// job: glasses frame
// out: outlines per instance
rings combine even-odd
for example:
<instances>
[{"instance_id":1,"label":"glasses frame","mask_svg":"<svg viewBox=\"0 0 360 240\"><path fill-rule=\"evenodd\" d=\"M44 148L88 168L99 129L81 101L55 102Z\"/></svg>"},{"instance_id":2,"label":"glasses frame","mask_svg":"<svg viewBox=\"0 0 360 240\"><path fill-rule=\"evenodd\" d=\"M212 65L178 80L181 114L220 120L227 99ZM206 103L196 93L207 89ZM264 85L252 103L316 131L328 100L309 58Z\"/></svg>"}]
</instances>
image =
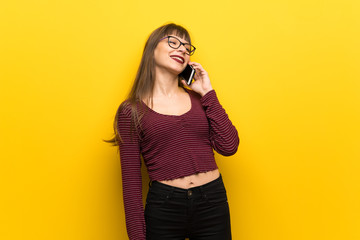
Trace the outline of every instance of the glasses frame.
<instances>
[{"instance_id":1,"label":"glasses frame","mask_svg":"<svg viewBox=\"0 0 360 240\"><path fill-rule=\"evenodd\" d=\"M180 48L180 47L182 44L185 48L186 50L186 46L184 45L190 45L193 49L192 51L188 53L187 49L185 52L186 54L191 56L192 55L193 55L196 49L195 46L192 45L188 43L183 43L181 40L174 36L168 36L161 38L159 41L163 40L167 38L168 38L168 44L171 48L176 49ZM180 45L176 48L170 45L170 38L173 38L177 39L180 43Z\"/></svg>"}]
</instances>

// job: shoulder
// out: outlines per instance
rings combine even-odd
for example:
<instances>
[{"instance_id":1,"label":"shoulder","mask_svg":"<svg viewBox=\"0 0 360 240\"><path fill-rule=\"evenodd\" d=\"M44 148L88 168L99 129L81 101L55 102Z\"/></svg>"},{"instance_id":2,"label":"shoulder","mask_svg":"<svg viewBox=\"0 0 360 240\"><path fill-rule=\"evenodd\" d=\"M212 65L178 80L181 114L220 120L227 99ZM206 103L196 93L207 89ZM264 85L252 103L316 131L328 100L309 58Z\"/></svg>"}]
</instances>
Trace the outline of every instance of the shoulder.
<instances>
[{"instance_id":1,"label":"shoulder","mask_svg":"<svg viewBox=\"0 0 360 240\"><path fill-rule=\"evenodd\" d=\"M117 116L120 117L131 117L132 109L132 105L129 100L126 100L122 102L118 108L117 112Z\"/></svg>"},{"instance_id":2,"label":"shoulder","mask_svg":"<svg viewBox=\"0 0 360 240\"><path fill-rule=\"evenodd\" d=\"M120 105L116 113L118 118L133 118L134 116L138 116L142 115L145 111L146 107L145 109L144 103L143 103L140 101L133 102L129 100L124 100Z\"/></svg>"},{"instance_id":3,"label":"shoulder","mask_svg":"<svg viewBox=\"0 0 360 240\"><path fill-rule=\"evenodd\" d=\"M205 103L205 105L209 102L211 102L215 100L217 100L217 96L215 91L214 89L210 91L203 96L202 96L196 92L190 89L185 89L185 91L187 91L192 99L204 105Z\"/></svg>"},{"instance_id":4,"label":"shoulder","mask_svg":"<svg viewBox=\"0 0 360 240\"><path fill-rule=\"evenodd\" d=\"M200 101L201 97L201 95L194 91L190 89L186 88L184 88L186 92L188 92L191 98L195 99L196 100Z\"/></svg>"}]
</instances>

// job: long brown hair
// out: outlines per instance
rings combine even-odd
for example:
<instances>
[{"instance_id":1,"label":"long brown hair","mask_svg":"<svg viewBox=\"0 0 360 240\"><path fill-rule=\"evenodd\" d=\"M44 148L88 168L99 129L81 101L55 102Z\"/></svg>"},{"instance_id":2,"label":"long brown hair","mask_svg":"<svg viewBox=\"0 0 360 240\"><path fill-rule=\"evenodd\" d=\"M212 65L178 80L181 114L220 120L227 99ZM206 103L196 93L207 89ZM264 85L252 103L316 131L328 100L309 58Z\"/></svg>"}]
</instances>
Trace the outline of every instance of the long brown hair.
<instances>
[{"instance_id":1,"label":"long brown hair","mask_svg":"<svg viewBox=\"0 0 360 240\"><path fill-rule=\"evenodd\" d=\"M111 143L115 146L118 146L121 140L121 137L118 131L118 116L121 111L127 106L131 106L132 124L132 130L140 128L140 122L143 115L143 111L139 112L138 109L138 104L141 105L141 101L145 98L148 103L152 104L153 89L155 80L155 72L154 51L160 39L164 37L172 34L182 38L189 42L191 44L190 36L187 30L183 27L174 23L170 23L162 26L156 29L152 32L147 40L144 48L143 53L137 73L132 87L128 96L125 101L121 103L116 113L113 125L115 135L112 139L103 141Z\"/></svg>"}]
</instances>

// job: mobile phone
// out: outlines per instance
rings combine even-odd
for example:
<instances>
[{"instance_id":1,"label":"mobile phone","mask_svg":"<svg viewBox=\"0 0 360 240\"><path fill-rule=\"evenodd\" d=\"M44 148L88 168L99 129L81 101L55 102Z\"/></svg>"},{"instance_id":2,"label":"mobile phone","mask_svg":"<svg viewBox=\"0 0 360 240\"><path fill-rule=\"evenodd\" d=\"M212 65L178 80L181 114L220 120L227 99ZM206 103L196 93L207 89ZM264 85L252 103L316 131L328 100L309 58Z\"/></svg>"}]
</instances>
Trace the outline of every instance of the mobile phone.
<instances>
[{"instance_id":1,"label":"mobile phone","mask_svg":"<svg viewBox=\"0 0 360 240\"><path fill-rule=\"evenodd\" d=\"M186 81L187 85L190 85L191 84L194 77L196 71L195 70L191 65L187 64L187 66L185 68L179 75L181 77Z\"/></svg>"}]
</instances>

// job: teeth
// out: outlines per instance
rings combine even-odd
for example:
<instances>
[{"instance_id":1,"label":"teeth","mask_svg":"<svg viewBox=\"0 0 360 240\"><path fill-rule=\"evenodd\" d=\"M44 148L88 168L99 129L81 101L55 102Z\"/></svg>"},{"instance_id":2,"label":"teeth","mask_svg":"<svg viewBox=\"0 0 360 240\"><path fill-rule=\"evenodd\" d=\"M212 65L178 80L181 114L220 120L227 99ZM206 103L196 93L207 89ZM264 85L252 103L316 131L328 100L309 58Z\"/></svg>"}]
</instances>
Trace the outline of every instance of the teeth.
<instances>
[{"instance_id":1,"label":"teeth","mask_svg":"<svg viewBox=\"0 0 360 240\"><path fill-rule=\"evenodd\" d=\"M179 60L182 62L185 62L179 57L171 57Z\"/></svg>"}]
</instances>

